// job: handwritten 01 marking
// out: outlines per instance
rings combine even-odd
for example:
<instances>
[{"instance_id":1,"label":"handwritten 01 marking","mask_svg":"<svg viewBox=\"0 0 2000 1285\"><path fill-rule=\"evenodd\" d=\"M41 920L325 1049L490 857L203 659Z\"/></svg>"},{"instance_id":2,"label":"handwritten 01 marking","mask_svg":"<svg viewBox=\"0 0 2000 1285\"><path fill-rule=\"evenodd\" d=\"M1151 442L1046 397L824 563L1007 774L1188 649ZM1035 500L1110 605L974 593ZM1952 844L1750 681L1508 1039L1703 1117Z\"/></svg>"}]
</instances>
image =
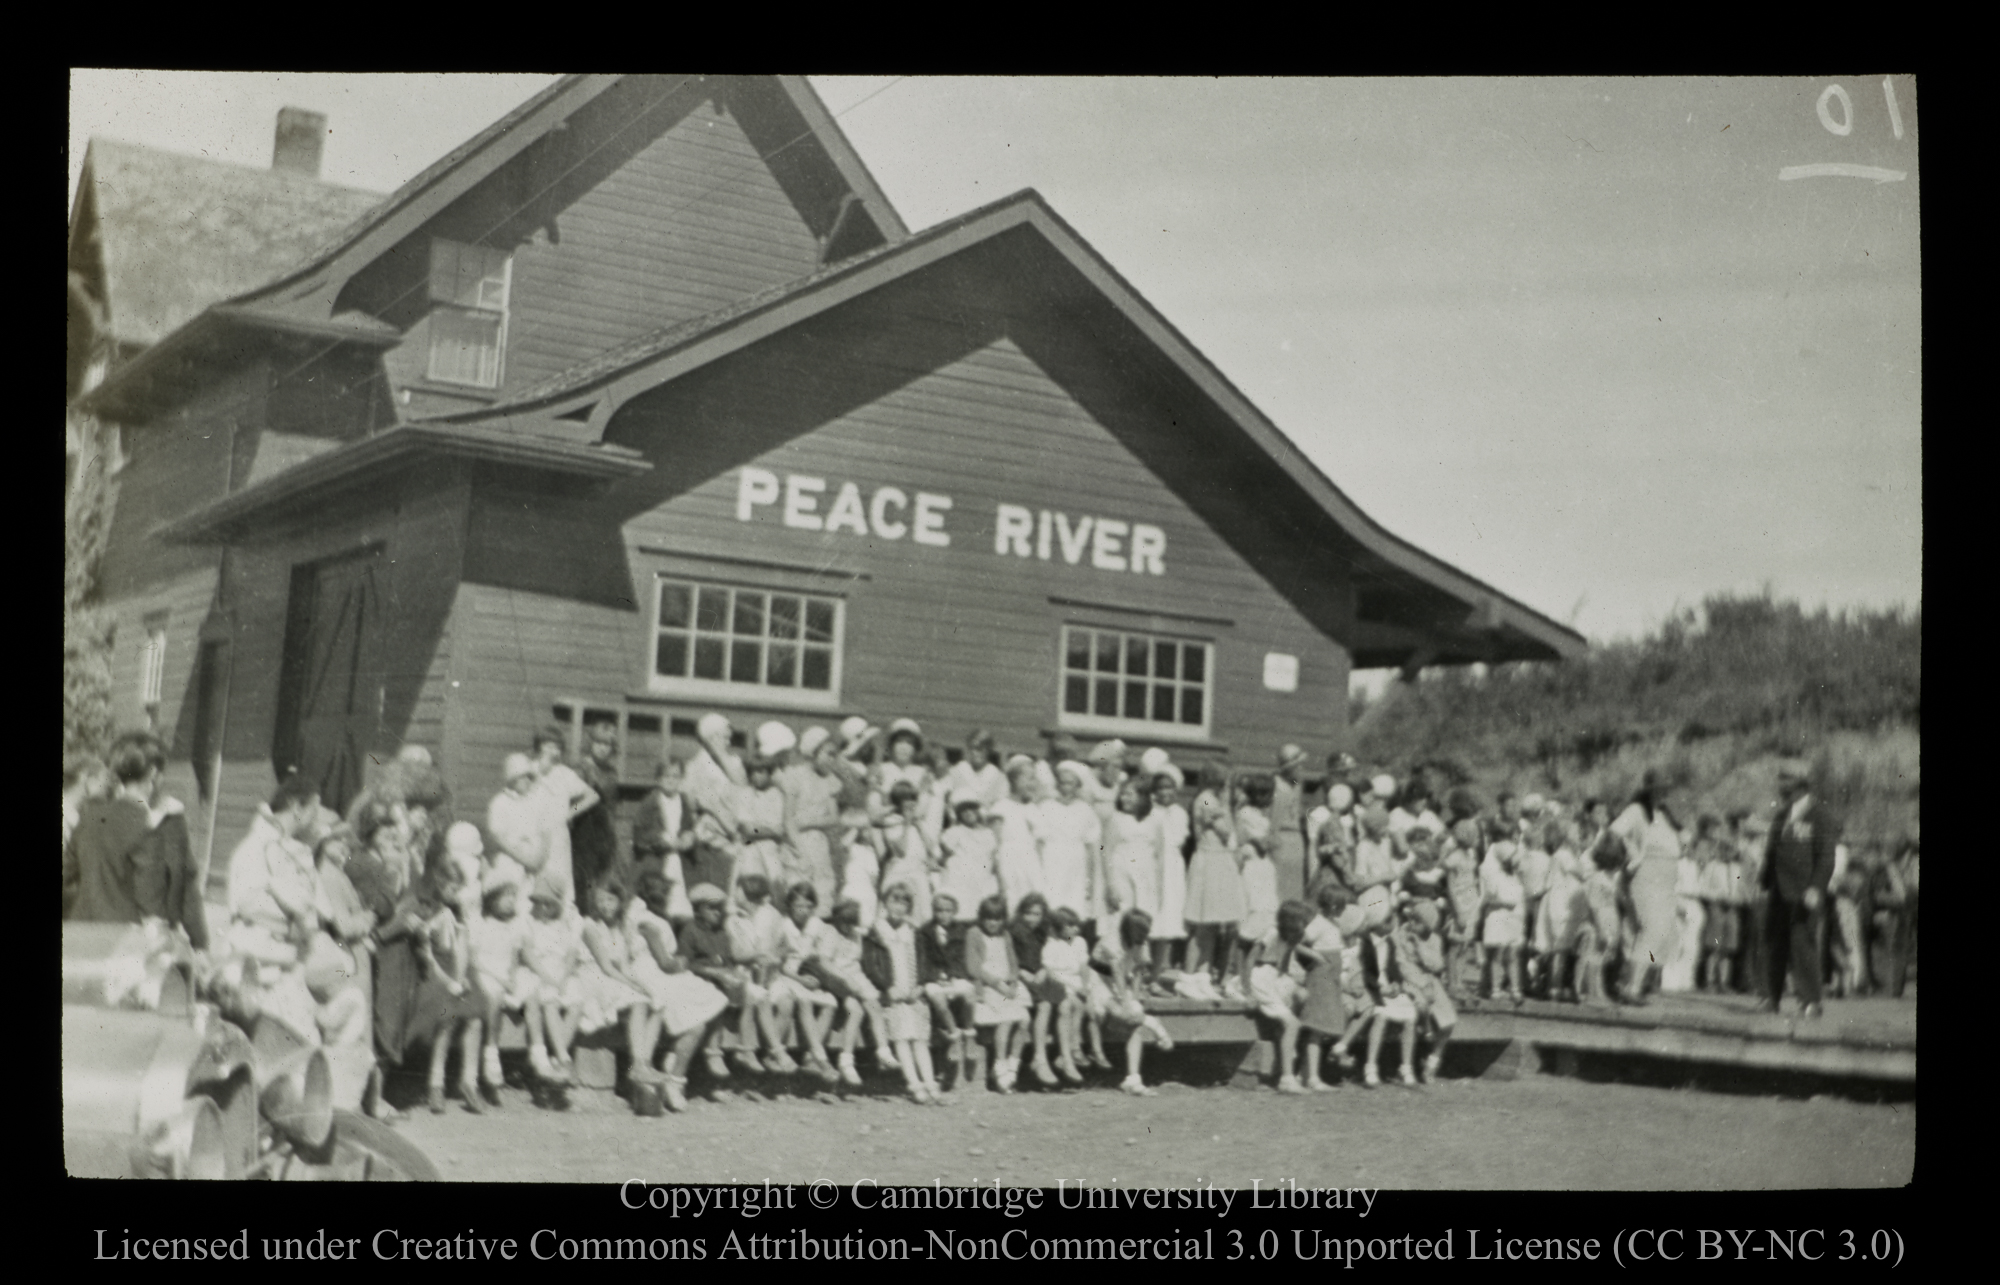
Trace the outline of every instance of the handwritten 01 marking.
<instances>
[{"instance_id":1,"label":"handwritten 01 marking","mask_svg":"<svg viewBox=\"0 0 2000 1285\"><path fill-rule=\"evenodd\" d=\"M1907 179L1907 172L1879 167L1845 163L1817 163L1813 164L1783 167L1777 177L1782 181L1818 177L1852 177L1870 179L1879 184Z\"/></svg>"}]
</instances>

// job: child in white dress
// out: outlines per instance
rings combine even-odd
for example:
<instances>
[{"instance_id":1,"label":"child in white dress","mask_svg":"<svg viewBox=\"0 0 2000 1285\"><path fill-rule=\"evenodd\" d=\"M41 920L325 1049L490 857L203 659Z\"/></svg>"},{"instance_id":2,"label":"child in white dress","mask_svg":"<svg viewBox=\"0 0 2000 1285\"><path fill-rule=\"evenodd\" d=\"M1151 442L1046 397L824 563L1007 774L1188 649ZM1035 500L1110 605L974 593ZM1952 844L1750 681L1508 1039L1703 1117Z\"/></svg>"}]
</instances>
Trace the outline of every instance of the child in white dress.
<instances>
[{"instance_id":1,"label":"child in white dress","mask_svg":"<svg viewBox=\"0 0 2000 1285\"><path fill-rule=\"evenodd\" d=\"M957 824L944 831L940 841L945 857L943 870L933 895L948 892L954 901L956 921L969 924L976 918L976 908L980 902L1000 891L995 865L998 843L997 832L984 823L982 802L976 797L954 797L953 806Z\"/></svg>"},{"instance_id":2,"label":"child in white dress","mask_svg":"<svg viewBox=\"0 0 2000 1285\"><path fill-rule=\"evenodd\" d=\"M1008 907L1017 906L1025 896L1045 889L1040 848L1035 825L1037 809L1038 785L1032 764L1018 764L1009 772L1010 796L988 808L988 822L997 832L997 870L1001 896Z\"/></svg>"},{"instance_id":3,"label":"child in white dress","mask_svg":"<svg viewBox=\"0 0 2000 1285\"><path fill-rule=\"evenodd\" d=\"M1178 944L1186 938L1187 842L1191 832L1191 818L1179 801L1183 781L1178 768L1168 763L1152 778L1153 808L1159 819L1159 912L1150 925L1152 960L1155 971L1165 971Z\"/></svg>"},{"instance_id":4,"label":"child in white dress","mask_svg":"<svg viewBox=\"0 0 2000 1285\"><path fill-rule=\"evenodd\" d=\"M888 856L881 873L881 887L885 895L890 887L903 886L910 890L913 909L919 923L931 918L931 872L934 861L931 847L919 810L923 796L907 782L899 782L891 787L889 796L892 812L883 824L883 841Z\"/></svg>"},{"instance_id":5,"label":"child in white dress","mask_svg":"<svg viewBox=\"0 0 2000 1285\"><path fill-rule=\"evenodd\" d=\"M574 1083L574 1071L569 1057L577 1026L575 981L583 950L579 922L571 911L565 891L554 878L544 875L536 877L530 889L530 910L526 948L527 962L535 976L533 991L525 1007L531 1069L542 1079L556 1084Z\"/></svg>"},{"instance_id":6,"label":"child in white dress","mask_svg":"<svg viewBox=\"0 0 2000 1285\"><path fill-rule=\"evenodd\" d=\"M1051 915L1052 935L1042 946L1042 964L1050 977L1062 985L1065 994L1058 1011L1058 1044L1062 1054L1057 1069L1063 1077L1075 1084L1083 1079L1077 1065L1085 1031L1088 1035L1088 1051L1081 1059L1109 1070L1110 1063L1103 1051L1101 1021L1109 995L1102 977L1090 965L1089 944L1080 936L1081 920L1073 911L1060 907Z\"/></svg>"}]
</instances>

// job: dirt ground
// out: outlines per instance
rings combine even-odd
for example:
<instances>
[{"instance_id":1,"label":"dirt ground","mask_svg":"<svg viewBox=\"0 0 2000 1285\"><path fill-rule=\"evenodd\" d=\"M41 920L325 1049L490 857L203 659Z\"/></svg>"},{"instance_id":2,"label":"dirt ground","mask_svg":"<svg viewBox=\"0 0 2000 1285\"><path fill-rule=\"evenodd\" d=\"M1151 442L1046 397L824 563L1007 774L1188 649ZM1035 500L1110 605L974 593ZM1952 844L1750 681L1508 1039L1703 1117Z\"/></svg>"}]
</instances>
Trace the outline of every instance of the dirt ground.
<instances>
[{"instance_id":1,"label":"dirt ground","mask_svg":"<svg viewBox=\"0 0 2000 1285\"><path fill-rule=\"evenodd\" d=\"M1052 1184L1056 1181L1249 1184L1253 1181L1408 1189L1722 1190L1894 1186L1911 1181L1915 1156L1915 1103L1869 1104L1829 1097L1806 1100L1600 1083L1543 1075L1508 1081L1450 1078L1418 1090L1348 1086L1329 1094L1295 1097L1204 1082L1198 1073L1161 1081L1154 1099L1129 1098L1108 1081L1073 1090L954 1094L946 1106L923 1107L892 1096L894 1077L876 1075L866 1090L844 1098L732 1091L694 1100L686 1114L641 1119L609 1092L573 1091L563 1111L537 1106L524 1088L505 1089L502 1109L473 1117L453 1097L444 1116L416 1109L399 1130L427 1151L449 1181L839 1182Z\"/></svg>"}]
</instances>

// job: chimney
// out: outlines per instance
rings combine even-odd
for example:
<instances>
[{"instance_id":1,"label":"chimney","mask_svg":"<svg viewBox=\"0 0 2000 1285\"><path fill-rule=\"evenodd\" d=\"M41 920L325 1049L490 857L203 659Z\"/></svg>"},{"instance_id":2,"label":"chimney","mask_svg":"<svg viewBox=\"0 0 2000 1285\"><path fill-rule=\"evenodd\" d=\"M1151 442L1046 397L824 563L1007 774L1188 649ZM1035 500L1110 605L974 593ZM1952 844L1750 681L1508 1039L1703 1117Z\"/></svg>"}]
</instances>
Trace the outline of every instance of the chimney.
<instances>
[{"instance_id":1,"label":"chimney","mask_svg":"<svg viewBox=\"0 0 2000 1285\"><path fill-rule=\"evenodd\" d=\"M327 119L324 114L293 107L285 107L278 112L272 163L272 170L293 172L312 178L319 177Z\"/></svg>"}]
</instances>

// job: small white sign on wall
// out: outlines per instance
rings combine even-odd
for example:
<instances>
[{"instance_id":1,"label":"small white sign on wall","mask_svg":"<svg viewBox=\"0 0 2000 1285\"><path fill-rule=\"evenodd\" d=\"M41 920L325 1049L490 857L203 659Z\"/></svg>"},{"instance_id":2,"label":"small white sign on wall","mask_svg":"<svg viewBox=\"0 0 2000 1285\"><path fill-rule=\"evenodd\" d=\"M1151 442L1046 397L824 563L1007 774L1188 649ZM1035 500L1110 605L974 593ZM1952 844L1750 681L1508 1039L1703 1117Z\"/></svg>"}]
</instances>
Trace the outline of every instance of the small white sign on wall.
<instances>
[{"instance_id":1,"label":"small white sign on wall","mask_svg":"<svg viewBox=\"0 0 2000 1285\"><path fill-rule=\"evenodd\" d=\"M1268 690L1287 693L1296 692L1298 683L1298 658L1294 655L1270 651L1264 658L1263 683Z\"/></svg>"}]
</instances>

